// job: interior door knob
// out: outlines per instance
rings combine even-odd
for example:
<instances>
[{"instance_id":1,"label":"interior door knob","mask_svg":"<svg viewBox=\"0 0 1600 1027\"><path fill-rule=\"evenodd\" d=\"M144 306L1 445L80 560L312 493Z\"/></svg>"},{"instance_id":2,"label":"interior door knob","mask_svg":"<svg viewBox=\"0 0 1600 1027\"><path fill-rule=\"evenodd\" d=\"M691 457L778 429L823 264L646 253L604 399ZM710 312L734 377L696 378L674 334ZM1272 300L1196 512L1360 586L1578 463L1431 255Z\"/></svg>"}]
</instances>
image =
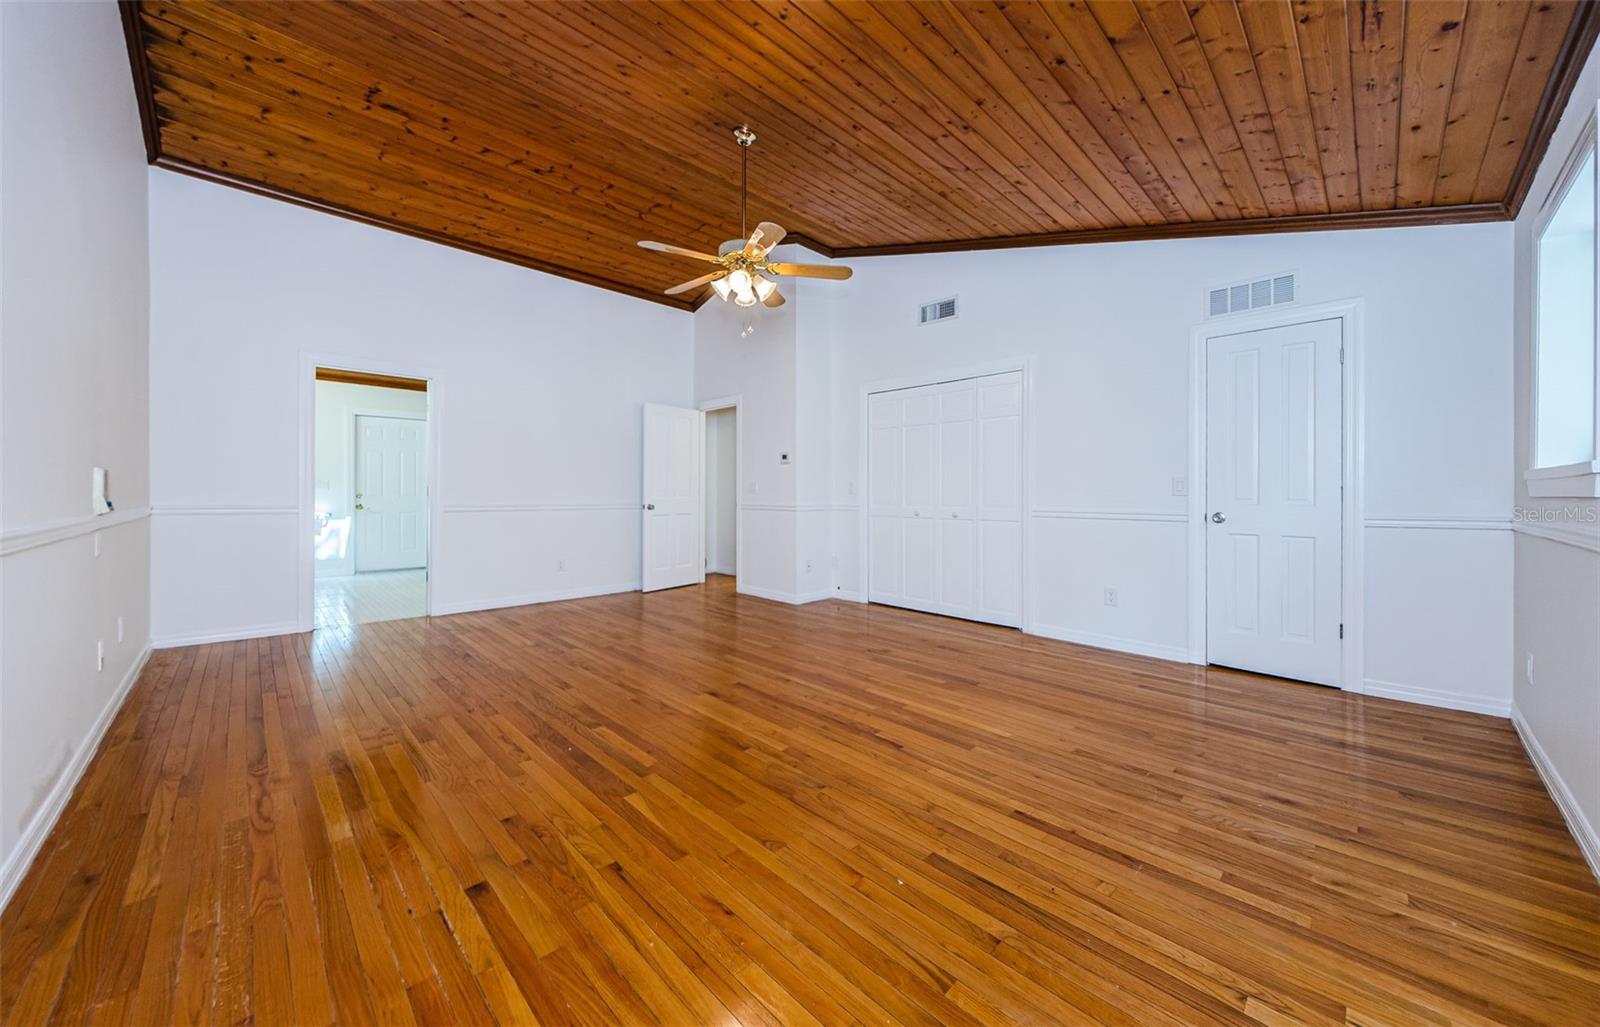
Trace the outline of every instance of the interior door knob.
<instances>
[{"instance_id":1,"label":"interior door knob","mask_svg":"<svg viewBox=\"0 0 1600 1027\"><path fill-rule=\"evenodd\" d=\"M1214 512L1211 518L1214 523L1221 524L1226 521L1226 515L1219 511L1218 512Z\"/></svg>"},{"instance_id":2,"label":"interior door knob","mask_svg":"<svg viewBox=\"0 0 1600 1027\"><path fill-rule=\"evenodd\" d=\"M652 511L655 509L655 505L652 503L647 503L645 507L646 511Z\"/></svg>"}]
</instances>

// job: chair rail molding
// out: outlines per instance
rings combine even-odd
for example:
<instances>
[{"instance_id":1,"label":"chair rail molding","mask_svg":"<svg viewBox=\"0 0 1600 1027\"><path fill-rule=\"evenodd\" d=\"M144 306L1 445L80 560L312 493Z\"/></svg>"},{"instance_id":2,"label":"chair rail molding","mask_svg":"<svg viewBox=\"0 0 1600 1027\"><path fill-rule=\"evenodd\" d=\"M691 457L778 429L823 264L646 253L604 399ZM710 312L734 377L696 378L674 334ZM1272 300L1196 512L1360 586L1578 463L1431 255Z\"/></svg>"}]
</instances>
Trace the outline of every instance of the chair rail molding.
<instances>
[{"instance_id":1,"label":"chair rail molding","mask_svg":"<svg viewBox=\"0 0 1600 1027\"><path fill-rule=\"evenodd\" d=\"M105 515L90 515L25 526L0 532L0 557L63 542L99 531L137 522L149 517L152 512L150 507L142 506L113 512Z\"/></svg>"}]
</instances>

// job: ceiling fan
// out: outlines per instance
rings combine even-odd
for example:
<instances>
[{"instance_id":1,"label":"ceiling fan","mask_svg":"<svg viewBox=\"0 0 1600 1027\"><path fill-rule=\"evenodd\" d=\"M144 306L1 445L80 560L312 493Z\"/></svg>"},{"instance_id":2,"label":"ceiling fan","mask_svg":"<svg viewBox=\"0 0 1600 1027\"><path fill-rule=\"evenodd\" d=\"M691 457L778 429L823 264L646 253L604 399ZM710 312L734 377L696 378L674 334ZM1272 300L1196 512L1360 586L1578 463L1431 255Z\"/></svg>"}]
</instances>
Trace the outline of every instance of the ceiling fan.
<instances>
[{"instance_id":1,"label":"ceiling fan","mask_svg":"<svg viewBox=\"0 0 1600 1027\"><path fill-rule=\"evenodd\" d=\"M718 297L742 307L752 307L759 303L769 307L779 307L786 301L771 276L807 277L840 280L851 278L852 268L840 265L816 265L768 261L769 254L786 236L785 228L763 220L747 238L732 239L721 244L716 255L653 241L641 241L637 244L644 249L688 257L720 265L719 269L665 290L666 295L678 295L710 284ZM747 126L738 126L732 133L741 150L741 237L746 230L747 186L747 161L749 147L756 141L756 134Z\"/></svg>"}]
</instances>

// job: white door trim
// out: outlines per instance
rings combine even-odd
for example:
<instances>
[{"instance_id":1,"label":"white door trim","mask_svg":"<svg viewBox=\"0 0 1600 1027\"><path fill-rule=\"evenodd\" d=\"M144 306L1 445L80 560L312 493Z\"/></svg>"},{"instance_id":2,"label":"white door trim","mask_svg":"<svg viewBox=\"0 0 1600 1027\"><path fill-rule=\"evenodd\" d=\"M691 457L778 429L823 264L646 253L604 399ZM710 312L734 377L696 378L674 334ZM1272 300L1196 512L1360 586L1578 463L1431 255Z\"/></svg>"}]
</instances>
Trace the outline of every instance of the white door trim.
<instances>
[{"instance_id":1,"label":"white door trim","mask_svg":"<svg viewBox=\"0 0 1600 1027\"><path fill-rule=\"evenodd\" d=\"M735 426L734 510L735 530L735 593L740 592L740 579L744 565L744 540L742 474L744 435L742 420L742 393L699 402L696 407L704 414L730 409L734 410ZM706 478L704 462L706 449L702 444L702 459L701 474L703 495ZM705 563L704 542L704 531L702 531L702 563Z\"/></svg>"},{"instance_id":2,"label":"white door trim","mask_svg":"<svg viewBox=\"0 0 1600 1027\"><path fill-rule=\"evenodd\" d=\"M1021 513L1022 517L1021 572L1022 608L1021 631L1034 635L1033 610L1033 577L1031 563L1034 529L1031 502L1034 473L1032 455L1034 451L1031 358L1023 356L951 368L944 372L875 380L860 385L858 395L858 467L856 475L856 504L858 527L857 565L858 587L855 600L864 604L869 602L868 576L870 564L870 505L865 494L870 464L870 396L877 393L936 385L961 380L1014 372L1021 373L1022 393Z\"/></svg>"},{"instance_id":3,"label":"white door trim","mask_svg":"<svg viewBox=\"0 0 1600 1027\"><path fill-rule=\"evenodd\" d=\"M443 518L440 450L442 437L439 396L441 377L435 369L364 357L304 351L300 352L298 383L299 425L298 495L296 508L297 598L296 620L299 632L313 631L315 488L315 371L319 367L375 373L427 381L428 519L426 561L426 611L429 616L437 615L433 583L436 575L439 533Z\"/></svg>"},{"instance_id":4,"label":"white door trim","mask_svg":"<svg viewBox=\"0 0 1600 1027\"><path fill-rule=\"evenodd\" d=\"M1342 554L1341 611L1344 634L1341 650L1341 689L1352 692L1363 692L1364 638L1363 609L1364 592L1363 501L1364 425L1363 352L1364 299L1354 299L1202 323L1190 329L1190 398L1188 508L1188 648L1191 663L1207 664L1206 492L1207 350L1211 339L1261 330L1333 319L1341 320L1342 363L1342 483L1341 538Z\"/></svg>"}]
</instances>

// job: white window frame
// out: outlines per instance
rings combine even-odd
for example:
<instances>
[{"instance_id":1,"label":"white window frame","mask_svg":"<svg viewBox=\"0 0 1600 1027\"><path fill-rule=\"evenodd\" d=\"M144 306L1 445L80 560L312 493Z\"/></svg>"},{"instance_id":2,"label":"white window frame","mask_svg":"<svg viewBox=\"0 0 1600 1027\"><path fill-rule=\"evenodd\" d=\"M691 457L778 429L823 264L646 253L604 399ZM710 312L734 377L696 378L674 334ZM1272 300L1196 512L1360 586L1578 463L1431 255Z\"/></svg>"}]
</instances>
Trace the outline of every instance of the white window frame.
<instances>
[{"instance_id":1,"label":"white window frame","mask_svg":"<svg viewBox=\"0 0 1600 1027\"><path fill-rule=\"evenodd\" d=\"M1592 112L1533 222L1532 242L1533 278L1532 303L1532 372L1530 382L1530 468L1523 474L1529 497L1600 497L1600 280L1596 284L1596 371L1593 433L1595 460L1556 466L1538 466L1540 332L1538 287L1540 243L1544 232L1573 185L1575 178L1590 155L1595 154L1597 172L1595 176L1596 211L1600 213L1600 149L1597 145L1597 115ZM1600 252L1596 253L1597 280L1600 276ZM1596 231L1596 246L1600 251L1600 231Z\"/></svg>"}]
</instances>

